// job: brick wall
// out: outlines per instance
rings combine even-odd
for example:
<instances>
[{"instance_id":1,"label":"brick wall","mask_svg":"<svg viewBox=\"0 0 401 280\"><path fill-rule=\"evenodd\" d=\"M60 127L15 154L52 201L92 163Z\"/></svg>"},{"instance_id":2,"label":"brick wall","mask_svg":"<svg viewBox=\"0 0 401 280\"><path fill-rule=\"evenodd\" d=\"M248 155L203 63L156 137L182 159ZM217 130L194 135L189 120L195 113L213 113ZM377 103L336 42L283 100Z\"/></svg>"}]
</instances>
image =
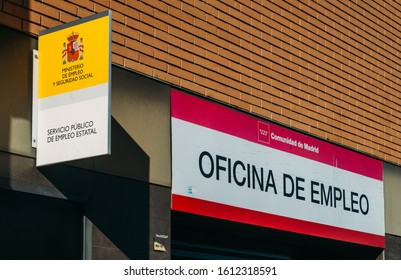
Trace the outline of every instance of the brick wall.
<instances>
[{"instance_id":1,"label":"brick wall","mask_svg":"<svg viewBox=\"0 0 401 280\"><path fill-rule=\"evenodd\" d=\"M113 9L113 63L171 84L226 103L257 115L380 158L392 163L401 164L401 125L400 66L401 6L392 0L352 1L298 1L236 0L226 1L204 0L161 1L149 0L123 0L119 1L99 0L62 1L58 0L0 0L0 24L8 26L35 35L41 30L109 9Z\"/></svg>"}]
</instances>

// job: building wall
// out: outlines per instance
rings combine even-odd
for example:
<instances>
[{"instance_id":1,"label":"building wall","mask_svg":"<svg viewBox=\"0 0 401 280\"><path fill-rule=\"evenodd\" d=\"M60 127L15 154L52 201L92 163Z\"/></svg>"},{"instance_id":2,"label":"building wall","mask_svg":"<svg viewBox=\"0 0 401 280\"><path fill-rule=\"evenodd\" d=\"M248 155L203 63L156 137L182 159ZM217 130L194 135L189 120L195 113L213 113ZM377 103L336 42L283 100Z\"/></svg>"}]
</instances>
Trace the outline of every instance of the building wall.
<instances>
[{"instance_id":1,"label":"building wall","mask_svg":"<svg viewBox=\"0 0 401 280\"><path fill-rule=\"evenodd\" d=\"M0 95L1 99L0 122L0 150L5 150L14 153L32 157L35 156L35 152L31 145L31 125L32 81L32 50L37 48L37 40L23 34L4 27L0 25L0 35L7 40L0 47L0 51L4 56L2 60L0 71Z\"/></svg>"},{"instance_id":2,"label":"building wall","mask_svg":"<svg viewBox=\"0 0 401 280\"><path fill-rule=\"evenodd\" d=\"M72 165L156 185L145 191L146 198L159 196L166 200L171 184L171 167L169 129L169 98L166 84L207 97L306 133L378 158L385 161L386 232L391 243L399 247L401 233L396 196L399 192L401 128L399 120L401 116L399 38L401 34L400 17L401 5L393 1L338 1L334 4L329 1L201 1L195 0L167 1L87 0L83 1L33 0L0 0L0 34L9 36L0 48L7 56L0 69L0 150L6 152L0 171L2 187L13 185L12 189L65 198L64 194L37 171L31 161L29 166L14 163L35 158L35 151L30 147L31 81L30 62L32 49L37 47L36 37L41 30L109 9L113 10L113 93L114 152L111 157L76 162ZM154 234L169 235L168 198L160 209L146 206L151 226L138 234L144 236L149 233L149 246L125 254L131 258L147 256ZM131 71L153 78L146 81L143 77L129 75ZM107 227L95 223L94 234ZM144 112L155 112L150 119L141 117ZM103 244L100 237L93 241L98 249ZM129 155L139 155L140 162L129 160ZM32 183L32 176L39 176L42 183ZM110 241L118 244L125 243L116 237ZM24 174L24 183L19 180L15 174ZM22 32L7 32L3 26ZM93 255L106 255L97 251ZM390 252L388 256L400 256ZM156 201L149 199L150 205Z\"/></svg>"},{"instance_id":3,"label":"building wall","mask_svg":"<svg viewBox=\"0 0 401 280\"><path fill-rule=\"evenodd\" d=\"M401 29L399 21L401 5L393 1L298 1L259 1L239 0L226 2L189 0L175 1L113 1L103 0L67 1L1 0L0 5L0 23L36 35L41 30L109 9L113 9L113 63L174 85L212 98L294 128L396 164L401 164L401 126L398 121L401 114L399 54Z\"/></svg>"}]
</instances>

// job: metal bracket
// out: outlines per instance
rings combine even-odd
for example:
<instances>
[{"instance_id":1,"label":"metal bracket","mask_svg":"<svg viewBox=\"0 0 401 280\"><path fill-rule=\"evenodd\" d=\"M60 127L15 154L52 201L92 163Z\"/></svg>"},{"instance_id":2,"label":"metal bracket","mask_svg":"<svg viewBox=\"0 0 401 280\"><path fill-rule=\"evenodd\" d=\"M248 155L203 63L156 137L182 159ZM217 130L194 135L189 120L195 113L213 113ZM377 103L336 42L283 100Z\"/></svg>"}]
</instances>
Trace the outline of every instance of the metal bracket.
<instances>
[{"instance_id":1,"label":"metal bracket","mask_svg":"<svg viewBox=\"0 0 401 280\"><path fill-rule=\"evenodd\" d=\"M38 147L37 146L37 141L38 109L38 52L37 50L33 50L32 63L33 61L32 68L33 72L32 77L32 129L31 134L32 138L31 145L34 148Z\"/></svg>"}]
</instances>

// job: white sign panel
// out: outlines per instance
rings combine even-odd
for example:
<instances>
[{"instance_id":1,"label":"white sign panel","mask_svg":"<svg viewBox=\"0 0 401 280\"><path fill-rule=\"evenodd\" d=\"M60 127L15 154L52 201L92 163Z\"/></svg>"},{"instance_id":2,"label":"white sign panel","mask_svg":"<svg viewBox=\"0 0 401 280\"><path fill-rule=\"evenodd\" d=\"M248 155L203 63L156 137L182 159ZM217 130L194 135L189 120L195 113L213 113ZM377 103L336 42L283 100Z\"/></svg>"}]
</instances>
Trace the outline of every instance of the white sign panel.
<instances>
[{"instance_id":1,"label":"white sign panel","mask_svg":"<svg viewBox=\"0 0 401 280\"><path fill-rule=\"evenodd\" d=\"M111 51L111 12L105 12L41 32L39 38L38 113L37 138L37 166L102 155L110 153L110 135L111 113L110 107L111 67L110 55Z\"/></svg>"},{"instance_id":2,"label":"white sign panel","mask_svg":"<svg viewBox=\"0 0 401 280\"><path fill-rule=\"evenodd\" d=\"M382 162L365 156L261 120L208 101L173 90L171 94L172 110L172 140L173 172L172 209L180 211L289 231L378 247L384 247L384 200L383 195Z\"/></svg>"}]
</instances>

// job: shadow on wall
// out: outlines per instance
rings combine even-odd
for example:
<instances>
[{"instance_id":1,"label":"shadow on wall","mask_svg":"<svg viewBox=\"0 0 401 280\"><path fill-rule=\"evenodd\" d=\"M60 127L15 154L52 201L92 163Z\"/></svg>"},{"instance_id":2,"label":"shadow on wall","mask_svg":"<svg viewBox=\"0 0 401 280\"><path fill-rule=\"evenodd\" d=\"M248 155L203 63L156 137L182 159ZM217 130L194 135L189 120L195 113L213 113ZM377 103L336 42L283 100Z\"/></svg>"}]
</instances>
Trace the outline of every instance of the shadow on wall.
<instances>
[{"instance_id":1,"label":"shadow on wall","mask_svg":"<svg viewBox=\"0 0 401 280\"><path fill-rule=\"evenodd\" d=\"M130 259L149 259L149 222L150 218L149 207L150 188L149 184L131 179L94 171L89 168L79 168L62 164L42 167L39 169L48 180L64 194L68 200L82 203L84 210L84 215L101 231ZM133 174L141 174L140 178L149 181L149 158L139 146L125 131L113 117L112 122L112 155L91 159L95 163L100 159L102 167L109 166L114 170L118 169L120 163L124 163L124 170L131 169Z\"/></svg>"}]
</instances>

